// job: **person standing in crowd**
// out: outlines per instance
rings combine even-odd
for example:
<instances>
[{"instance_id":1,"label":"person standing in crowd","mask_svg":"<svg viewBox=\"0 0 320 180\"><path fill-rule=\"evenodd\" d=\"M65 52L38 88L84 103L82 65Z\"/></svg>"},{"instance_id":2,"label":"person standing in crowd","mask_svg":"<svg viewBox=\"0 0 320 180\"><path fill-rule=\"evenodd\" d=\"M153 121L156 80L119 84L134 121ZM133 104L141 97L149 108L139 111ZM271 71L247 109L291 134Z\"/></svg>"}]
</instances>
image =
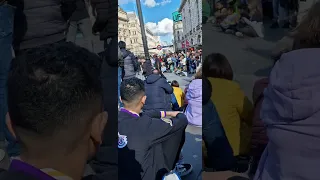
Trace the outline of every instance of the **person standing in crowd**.
<instances>
[{"instance_id":1,"label":"person standing in crowd","mask_svg":"<svg viewBox=\"0 0 320 180\"><path fill-rule=\"evenodd\" d=\"M161 68L160 70L161 66L161 63L160 56L155 55L154 62L154 69L161 71Z\"/></svg>"},{"instance_id":2,"label":"person standing in crowd","mask_svg":"<svg viewBox=\"0 0 320 180\"><path fill-rule=\"evenodd\" d=\"M139 66L137 58L135 57L133 53L126 49L126 43L123 41L119 41L119 47L123 57L124 65L124 75L123 79L127 79L132 78L136 76L136 72L138 71Z\"/></svg>"},{"instance_id":3,"label":"person standing in crowd","mask_svg":"<svg viewBox=\"0 0 320 180\"><path fill-rule=\"evenodd\" d=\"M204 61L202 66L203 70L203 75L208 78L211 84L214 91L211 96L212 101L216 107L223 126L228 139L230 143L233 150L234 155L237 159L236 171L243 172L247 170L249 161L250 145L252 129L252 122L253 106L249 99L245 95L238 84L233 81L233 71L230 64L225 56L218 53L214 53L207 56ZM242 166L245 165L246 167Z\"/></svg>"},{"instance_id":4,"label":"person standing in crowd","mask_svg":"<svg viewBox=\"0 0 320 180\"><path fill-rule=\"evenodd\" d=\"M202 0L202 24L206 24L208 20L208 19L211 15L211 11L210 4L209 5L208 0Z\"/></svg>"},{"instance_id":5,"label":"person standing in crowd","mask_svg":"<svg viewBox=\"0 0 320 180\"><path fill-rule=\"evenodd\" d=\"M54 43L56 44L46 45L31 49L18 55L13 61L13 66L8 79L8 112L6 123L10 132L21 143L21 153L18 159L13 159L8 170L0 172L0 179L30 180L41 179L66 179L81 180L84 173L84 167L87 162L96 152L102 141L103 130L107 121L107 113L103 111L102 98L102 90L99 76L99 71L101 62L98 56L90 52L71 43Z\"/></svg>"},{"instance_id":6,"label":"person standing in crowd","mask_svg":"<svg viewBox=\"0 0 320 180\"><path fill-rule=\"evenodd\" d=\"M121 85L121 98L124 104L124 108L120 109L119 114L118 130L119 142L118 146L119 156L119 180L137 179L146 180L162 180L164 175L168 172L172 170L176 171L175 166L179 159L179 155L185 140L185 131L187 124L187 120L185 115L177 111L157 111L141 112L146 101L149 97L146 96L147 91L144 87L144 82L137 78L132 78L123 81Z\"/></svg>"},{"instance_id":7,"label":"person standing in crowd","mask_svg":"<svg viewBox=\"0 0 320 180\"><path fill-rule=\"evenodd\" d=\"M267 133L269 141L262 155L254 180L293 179L307 179L309 180L318 179L319 175L320 157L320 141L319 126L320 111L319 81L320 77L319 68L320 44L319 27L320 12L319 14L320 2L316 2L309 10L305 18L301 21L292 35L294 42L294 48L289 52L282 55L273 68L269 77L269 84L265 90L260 116L267 129Z\"/></svg>"},{"instance_id":8,"label":"person standing in crowd","mask_svg":"<svg viewBox=\"0 0 320 180\"><path fill-rule=\"evenodd\" d=\"M187 117L189 124L197 126L202 126L202 69L201 69L196 73L195 78L195 79L191 81L191 82L188 86L186 93L186 97L188 104L186 108L185 113Z\"/></svg>"},{"instance_id":9,"label":"person standing in crowd","mask_svg":"<svg viewBox=\"0 0 320 180\"><path fill-rule=\"evenodd\" d=\"M121 99L120 98L120 86L123 79L124 73L124 59L121 51L119 47L118 48L118 104L119 108L122 107Z\"/></svg>"},{"instance_id":10,"label":"person standing in crowd","mask_svg":"<svg viewBox=\"0 0 320 180\"><path fill-rule=\"evenodd\" d=\"M144 77L147 78L148 76L152 74L152 63L150 59L146 59L142 66L143 72Z\"/></svg>"},{"instance_id":11,"label":"person standing in crowd","mask_svg":"<svg viewBox=\"0 0 320 180\"><path fill-rule=\"evenodd\" d=\"M75 10L72 14L68 21L69 29L68 27L67 37L67 41L75 43L78 32L79 29L81 33L82 33L84 42L84 47L90 51L93 52L92 31L92 23L90 19L86 5L85 0L75 0L75 6L76 4Z\"/></svg>"},{"instance_id":12,"label":"person standing in crowd","mask_svg":"<svg viewBox=\"0 0 320 180\"><path fill-rule=\"evenodd\" d=\"M283 28L289 28L290 26L289 19L288 3L290 3L286 0L274 0L272 1L273 9L273 21L274 21L272 25L271 24L271 28L278 28L280 23L280 25Z\"/></svg>"},{"instance_id":13,"label":"person standing in crowd","mask_svg":"<svg viewBox=\"0 0 320 180\"><path fill-rule=\"evenodd\" d=\"M154 69L151 75L149 75L145 81L145 85L146 93L147 97L148 97L143 108L144 111L150 111L154 110L161 111L168 111L172 109L171 104L171 94L173 93L173 89L167 81L162 75L161 77L160 71Z\"/></svg>"},{"instance_id":14,"label":"person standing in crowd","mask_svg":"<svg viewBox=\"0 0 320 180\"><path fill-rule=\"evenodd\" d=\"M7 4L7 0L0 0L0 25L1 29L0 38L0 58L1 56L0 65L0 124L0 128L1 126L0 133L0 161L2 161L4 157L5 153L5 134L6 129L5 126L5 118L7 111L7 80L10 67L11 61L13 57L12 54L13 28L14 16L14 12L15 8L12 6ZM15 154L14 152L10 152L11 153Z\"/></svg>"}]
</instances>

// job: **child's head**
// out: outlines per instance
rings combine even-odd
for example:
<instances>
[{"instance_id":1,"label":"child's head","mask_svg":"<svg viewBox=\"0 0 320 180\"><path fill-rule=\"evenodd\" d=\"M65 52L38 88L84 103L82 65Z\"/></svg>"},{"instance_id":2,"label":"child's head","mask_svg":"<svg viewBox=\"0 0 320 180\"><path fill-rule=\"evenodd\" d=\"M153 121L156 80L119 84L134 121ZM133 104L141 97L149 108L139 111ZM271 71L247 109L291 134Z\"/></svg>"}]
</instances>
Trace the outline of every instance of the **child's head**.
<instances>
[{"instance_id":1,"label":"child's head","mask_svg":"<svg viewBox=\"0 0 320 180\"><path fill-rule=\"evenodd\" d=\"M171 86L175 87L179 87L179 83L175 80L174 79L171 83Z\"/></svg>"},{"instance_id":2,"label":"child's head","mask_svg":"<svg viewBox=\"0 0 320 180\"><path fill-rule=\"evenodd\" d=\"M206 77L220 78L229 80L233 80L233 71L231 66L229 62L225 56L219 53L212 53L205 58L202 66L203 70L203 75Z\"/></svg>"}]
</instances>

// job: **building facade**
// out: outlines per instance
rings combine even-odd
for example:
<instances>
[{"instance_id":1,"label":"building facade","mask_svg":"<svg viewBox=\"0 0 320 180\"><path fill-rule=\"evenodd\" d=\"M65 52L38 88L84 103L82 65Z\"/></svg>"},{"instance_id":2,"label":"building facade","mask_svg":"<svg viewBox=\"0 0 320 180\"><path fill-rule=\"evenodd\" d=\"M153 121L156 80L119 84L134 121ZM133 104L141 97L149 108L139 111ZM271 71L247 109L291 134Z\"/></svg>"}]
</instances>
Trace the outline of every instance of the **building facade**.
<instances>
[{"instance_id":1,"label":"building facade","mask_svg":"<svg viewBox=\"0 0 320 180\"><path fill-rule=\"evenodd\" d=\"M132 52L137 56L144 56L144 51L141 32L140 23L138 16L133 12L125 12L122 8L118 7L118 41L122 41L126 42L127 48L129 50ZM156 46L160 44L160 42L159 38L152 33L147 27L146 29L146 34L149 48L155 48ZM155 54L153 53L158 53L158 50L154 49L149 49L149 53Z\"/></svg>"},{"instance_id":2,"label":"building facade","mask_svg":"<svg viewBox=\"0 0 320 180\"><path fill-rule=\"evenodd\" d=\"M173 25L173 38L174 36L173 42L174 50L177 51L182 50L182 44L183 34L184 36L183 31L183 25L182 21L179 21L175 22L174 20Z\"/></svg>"},{"instance_id":3,"label":"building facade","mask_svg":"<svg viewBox=\"0 0 320 180\"><path fill-rule=\"evenodd\" d=\"M183 32L182 38L182 42L181 44L182 48L187 47L185 48L192 47L196 47L200 45L202 45L202 0L182 0L179 8L179 12L180 12L182 16Z\"/></svg>"},{"instance_id":4,"label":"building facade","mask_svg":"<svg viewBox=\"0 0 320 180\"><path fill-rule=\"evenodd\" d=\"M126 12L121 8L118 5L118 41L122 41L126 42L127 46L127 48L131 46L130 35L131 32L129 30L129 19Z\"/></svg>"}]
</instances>

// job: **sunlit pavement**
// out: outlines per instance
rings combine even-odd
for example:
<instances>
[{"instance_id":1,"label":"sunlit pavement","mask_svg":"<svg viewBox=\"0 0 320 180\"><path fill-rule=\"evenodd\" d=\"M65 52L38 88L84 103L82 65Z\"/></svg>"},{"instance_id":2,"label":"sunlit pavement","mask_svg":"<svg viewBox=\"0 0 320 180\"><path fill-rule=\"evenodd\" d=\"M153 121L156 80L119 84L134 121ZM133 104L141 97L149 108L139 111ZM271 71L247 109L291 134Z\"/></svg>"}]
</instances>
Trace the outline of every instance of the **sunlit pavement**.
<instances>
[{"instance_id":1,"label":"sunlit pavement","mask_svg":"<svg viewBox=\"0 0 320 180\"><path fill-rule=\"evenodd\" d=\"M266 23L265 28L265 38L238 38L232 35L219 32L214 28L212 24L207 24L203 26L203 57L211 53L219 53L223 54L227 57L230 62L233 69L234 73L235 80L239 83L241 87L245 92L246 95L251 99L252 95L252 91L253 85L256 80L269 75L273 62L270 57L272 48L274 47L276 42L286 33L286 30L281 29L273 30L267 27L271 24Z\"/></svg>"}]
</instances>

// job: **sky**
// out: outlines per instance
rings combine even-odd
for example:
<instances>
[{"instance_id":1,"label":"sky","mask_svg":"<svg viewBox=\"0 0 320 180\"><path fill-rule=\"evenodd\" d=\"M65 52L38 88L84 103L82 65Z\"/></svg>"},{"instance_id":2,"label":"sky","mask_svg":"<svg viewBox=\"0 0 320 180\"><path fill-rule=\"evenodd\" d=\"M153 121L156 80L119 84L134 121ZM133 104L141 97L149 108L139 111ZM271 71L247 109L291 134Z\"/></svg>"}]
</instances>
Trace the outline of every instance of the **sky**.
<instances>
[{"instance_id":1,"label":"sky","mask_svg":"<svg viewBox=\"0 0 320 180\"><path fill-rule=\"evenodd\" d=\"M160 40L162 45L165 45L172 44L173 34L173 28L172 13L178 10L181 1L179 0L141 0L142 11L144 19L145 26L149 28L155 35L160 36ZM129 12L134 12L137 14L136 0L118 0L120 7L124 9L124 11Z\"/></svg>"}]
</instances>

